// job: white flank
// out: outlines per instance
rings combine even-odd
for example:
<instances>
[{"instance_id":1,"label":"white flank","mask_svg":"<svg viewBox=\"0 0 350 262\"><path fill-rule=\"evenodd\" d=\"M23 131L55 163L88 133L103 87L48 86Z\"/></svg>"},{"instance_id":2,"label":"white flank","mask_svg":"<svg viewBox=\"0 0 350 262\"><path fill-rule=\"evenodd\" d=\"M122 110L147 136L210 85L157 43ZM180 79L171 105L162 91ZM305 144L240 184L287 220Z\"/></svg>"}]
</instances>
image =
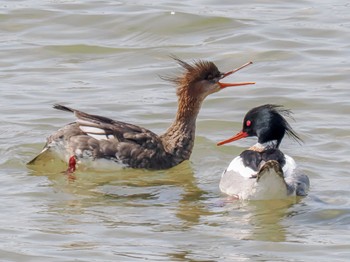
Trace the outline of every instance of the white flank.
<instances>
[{"instance_id":1,"label":"white flank","mask_svg":"<svg viewBox=\"0 0 350 262\"><path fill-rule=\"evenodd\" d=\"M294 173L297 166L297 165L293 158L287 155L283 155L285 156L285 160L286 162L284 166L283 165L283 169L284 177L286 178L290 176Z\"/></svg>"},{"instance_id":2,"label":"white flank","mask_svg":"<svg viewBox=\"0 0 350 262\"><path fill-rule=\"evenodd\" d=\"M222 174L220 182L219 187L221 191L222 192L230 196L234 196L239 198L240 199L244 199L246 198L242 196L251 192L253 186L256 180L255 178L247 178L242 176L238 173L232 170L228 171L228 170Z\"/></svg>"},{"instance_id":3,"label":"white flank","mask_svg":"<svg viewBox=\"0 0 350 262\"><path fill-rule=\"evenodd\" d=\"M233 159L227 169L227 171L232 171L246 178L250 178L251 176L256 174L257 172L252 169L249 167L244 166L242 158L239 156L237 156L237 157Z\"/></svg>"}]
</instances>

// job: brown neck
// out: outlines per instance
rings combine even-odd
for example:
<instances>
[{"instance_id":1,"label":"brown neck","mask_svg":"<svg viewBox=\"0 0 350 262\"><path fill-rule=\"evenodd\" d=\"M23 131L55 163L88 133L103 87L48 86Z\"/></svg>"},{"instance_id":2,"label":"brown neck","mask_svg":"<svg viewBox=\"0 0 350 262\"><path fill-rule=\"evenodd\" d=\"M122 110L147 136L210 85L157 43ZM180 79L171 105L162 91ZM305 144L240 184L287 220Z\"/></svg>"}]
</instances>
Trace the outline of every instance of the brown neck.
<instances>
[{"instance_id":1,"label":"brown neck","mask_svg":"<svg viewBox=\"0 0 350 262\"><path fill-rule=\"evenodd\" d=\"M179 95L178 106L177 114L173 123L168 129L161 137L165 150L176 158L178 162L189 159L192 152L195 137L196 119L200 109L203 99L196 97L185 95Z\"/></svg>"}]
</instances>

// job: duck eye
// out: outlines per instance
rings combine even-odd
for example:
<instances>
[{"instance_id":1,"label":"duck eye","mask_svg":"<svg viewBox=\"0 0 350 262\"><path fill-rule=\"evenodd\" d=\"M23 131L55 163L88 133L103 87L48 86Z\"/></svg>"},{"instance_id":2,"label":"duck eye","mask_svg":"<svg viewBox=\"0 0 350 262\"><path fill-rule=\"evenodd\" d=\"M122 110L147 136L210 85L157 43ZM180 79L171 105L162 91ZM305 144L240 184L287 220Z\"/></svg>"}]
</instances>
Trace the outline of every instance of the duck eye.
<instances>
[{"instance_id":1,"label":"duck eye","mask_svg":"<svg viewBox=\"0 0 350 262\"><path fill-rule=\"evenodd\" d=\"M249 120L246 121L246 125L247 127L251 126L251 121Z\"/></svg>"},{"instance_id":2,"label":"duck eye","mask_svg":"<svg viewBox=\"0 0 350 262\"><path fill-rule=\"evenodd\" d=\"M208 74L206 77L206 80L212 80L213 79L213 75L212 74Z\"/></svg>"}]
</instances>

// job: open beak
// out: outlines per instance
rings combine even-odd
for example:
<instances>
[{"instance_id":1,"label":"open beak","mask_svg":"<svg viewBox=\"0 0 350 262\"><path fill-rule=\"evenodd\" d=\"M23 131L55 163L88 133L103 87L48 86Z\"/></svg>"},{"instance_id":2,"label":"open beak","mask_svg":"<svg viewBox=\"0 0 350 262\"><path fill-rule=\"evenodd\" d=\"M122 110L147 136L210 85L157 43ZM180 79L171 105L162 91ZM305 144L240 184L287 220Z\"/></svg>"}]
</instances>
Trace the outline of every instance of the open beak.
<instances>
[{"instance_id":1,"label":"open beak","mask_svg":"<svg viewBox=\"0 0 350 262\"><path fill-rule=\"evenodd\" d=\"M248 82L232 83L224 83L218 82L221 88L224 88L232 86L237 86L248 85L255 84L255 82ZM249 65L253 63L252 62L248 62L240 67L231 71L224 73L221 78L222 79L232 74Z\"/></svg>"},{"instance_id":2,"label":"open beak","mask_svg":"<svg viewBox=\"0 0 350 262\"><path fill-rule=\"evenodd\" d=\"M218 143L217 142L217 146L219 146L235 141L243 138L248 137L248 133L241 131L235 135L234 136L230 138L225 140Z\"/></svg>"}]
</instances>

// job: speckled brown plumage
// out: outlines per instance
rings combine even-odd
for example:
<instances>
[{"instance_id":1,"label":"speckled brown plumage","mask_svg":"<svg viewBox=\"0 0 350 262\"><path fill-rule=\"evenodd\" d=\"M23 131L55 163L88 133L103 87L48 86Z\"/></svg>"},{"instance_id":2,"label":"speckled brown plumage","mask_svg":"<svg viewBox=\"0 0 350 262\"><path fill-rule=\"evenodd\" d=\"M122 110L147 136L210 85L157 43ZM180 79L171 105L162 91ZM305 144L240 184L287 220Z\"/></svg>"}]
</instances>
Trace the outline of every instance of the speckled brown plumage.
<instances>
[{"instance_id":1,"label":"speckled brown plumage","mask_svg":"<svg viewBox=\"0 0 350 262\"><path fill-rule=\"evenodd\" d=\"M232 86L254 84L250 82L227 84L223 84L218 81L236 71L234 70L224 74L219 71L213 62L199 61L190 64L176 58L174 59L185 69L184 74L179 77L166 78L177 84L178 108L175 120L165 133L159 136L146 129L135 125L113 120L105 117L89 114L61 105L55 105L53 108L73 113L77 118L76 122L67 125L49 137L43 152L50 151L62 152L58 156L66 161L72 156L76 157L78 163L84 160L94 161L100 159L107 159L131 168L160 169L167 169L189 159L192 152L195 137L196 119L203 101L208 95L217 92L225 87ZM37 157L29 163L35 163Z\"/></svg>"}]
</instances>

